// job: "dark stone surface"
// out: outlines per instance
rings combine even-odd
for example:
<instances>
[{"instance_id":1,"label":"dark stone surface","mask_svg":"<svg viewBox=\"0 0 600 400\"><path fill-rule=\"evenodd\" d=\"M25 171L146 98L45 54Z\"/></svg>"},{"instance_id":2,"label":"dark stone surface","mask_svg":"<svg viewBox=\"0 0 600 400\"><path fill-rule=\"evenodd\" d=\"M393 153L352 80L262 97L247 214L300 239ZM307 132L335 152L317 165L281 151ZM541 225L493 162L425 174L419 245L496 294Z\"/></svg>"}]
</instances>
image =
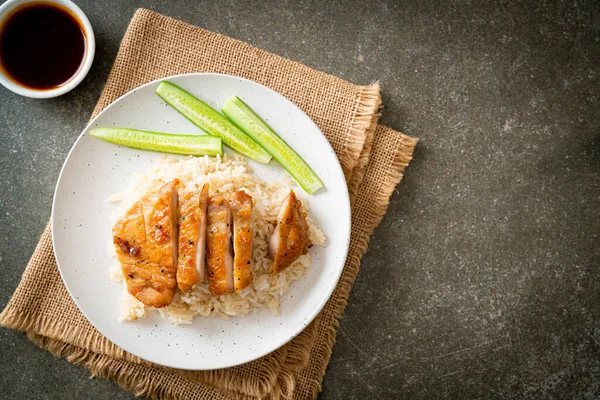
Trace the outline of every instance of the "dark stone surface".
<instances>
[{"instance_id":1,"label":"dark stone surface","mask_svg":"<svg viewBox=\"0 0 600 400\"><path fill-rule=\"evenodd\" d=\"M54 185L67 152L88 119L107 76L128 21L139 5L245 41L358 84L381 80L385 110L382 123L422 139L400 190L392 197L389 212L374 235L340 327L338 338L324 383L321 399L413 398L600 398L600 94L600 8L597 2L436 2L404 1L373 4L317 1L215 2L160 1L108 3L84 0L78 2L95 27L98 48L95 63L87 79L74 91L56 100L39 101L22 98L0 87L0 255L3 277L0 283L0 306L9 300L49 216ZM0 397L14 399L124 399L133 397L112 383L90 378L88 372L40 350L22 334L0 328Z\"/></svg>"}]
</instances>

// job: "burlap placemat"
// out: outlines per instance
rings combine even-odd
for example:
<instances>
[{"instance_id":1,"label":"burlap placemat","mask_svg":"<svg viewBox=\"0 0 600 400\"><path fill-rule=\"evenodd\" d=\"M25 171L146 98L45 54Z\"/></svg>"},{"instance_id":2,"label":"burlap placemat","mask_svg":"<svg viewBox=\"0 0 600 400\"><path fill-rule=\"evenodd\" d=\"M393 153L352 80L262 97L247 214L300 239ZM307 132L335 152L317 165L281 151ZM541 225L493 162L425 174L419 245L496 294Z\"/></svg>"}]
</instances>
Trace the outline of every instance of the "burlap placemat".
<instances>
[{"instance_id":1,"label":"burlap placemat","mask_svg":"<svg viewBox=\"0 0 600 400\"><path fill-rule=\"evenodd\" d=\"M279 92L303 109L318 125L331 143L342 165L350 188L352 204L352 230L349 254L341 280L322 312L303 332L283 347L256 361L237 367L211 371L188 371L166 368L148 363L122 350L103 337L82 315L69 296L58 272L52 249L50 226L46 229L24 273L21 283L0 317L0 323L10 328L25 331L32 340L60 357L85 366L95 375L114 380L133 393L150 397L208 399L231 398L314 398L320 389L335 337L337 326L370 236L386 211L390 196L412 156L416 140L376 124L380 102L378 85L357 86L229 38L142 9L137 11L126 33L112 71L92 117L122 94L148 81L175 74L191 72L215 72L232 74L254 80Z\"/></svg>"}]
</instances>

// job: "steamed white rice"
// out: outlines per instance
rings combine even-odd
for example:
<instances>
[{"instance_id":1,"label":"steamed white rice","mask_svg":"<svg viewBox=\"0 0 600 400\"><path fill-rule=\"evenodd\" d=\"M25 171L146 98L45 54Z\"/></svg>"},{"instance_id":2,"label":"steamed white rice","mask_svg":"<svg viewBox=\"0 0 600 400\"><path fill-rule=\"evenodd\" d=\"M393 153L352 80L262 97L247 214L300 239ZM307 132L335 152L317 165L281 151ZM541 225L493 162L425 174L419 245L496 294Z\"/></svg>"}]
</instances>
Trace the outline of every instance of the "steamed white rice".
<instances>
[{"instance_id":1,"label":"steamed white rice","mask_svg":"<svg viewBox=\"0 0 600 400\"><path fill-rule=\"evenodd\" d=\"M109 272L111 279L123 282L124 293L120 313L120 320L125 321L135 320L146 316L149 312L156 311L164 318L175 324L189 324L197 316L229 318L233 316L245 315L266 307L274 314L278 314L281 297L288 291L292 282L301 278L311 266L310 252L298 258L290 267L274 276L267 274L272 261L268 254L268 240L275 228L276 218L282 203L291 188L299 195L303 194L295 186L295 182L286 176L283 180L267 183L254 175L243 157L226 155L222 158L190 157L181 159L165 157L159 158L145 174L134 177L127 191L111 195L106 201L120 204L119 210L115 210L114 221L133 204L147 193L158 189L165 183L177 177L182 183L178 193L183 197L187 192L200 190L203 184L210 183L210 194L227 196L241 188L253 197L253 223L254 227L253 246L254 267L252 284L239 293L232 293L217 297L210 296L207 284L200 284L184 294L178 290L173 301L169 306L159 309L146 306L127 293L121 270L113 246L110 250L116 262ZM326 242L325 235L309 217L307 221L309 226L309 236L313 245L324 246ZM310 204L303 198L303 205L308 210Z\"/></svg>"}]
</instances>

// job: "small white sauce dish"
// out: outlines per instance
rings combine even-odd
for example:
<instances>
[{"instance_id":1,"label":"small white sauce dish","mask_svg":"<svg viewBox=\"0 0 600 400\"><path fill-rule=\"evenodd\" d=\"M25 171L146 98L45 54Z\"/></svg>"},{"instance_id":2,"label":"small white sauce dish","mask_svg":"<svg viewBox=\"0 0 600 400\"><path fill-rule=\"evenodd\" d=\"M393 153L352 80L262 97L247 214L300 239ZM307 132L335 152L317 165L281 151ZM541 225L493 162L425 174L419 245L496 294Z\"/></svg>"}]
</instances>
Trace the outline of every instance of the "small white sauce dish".
<instances>
[{"instance_id":1,"label":"small white sauce dish","mask_svg":"<svg viewBox=\"0 0 600 400\"><path fill-rule=\"evenodd\" d=\"M28 97L41 99L57 97L70 91L76 87L85 77L89 71L93 62L95 51L95 36L91 25L88 19L81 9L74 3L69 0L8 0L0 6L0 35L1 33L1 28L8 18L12 15L13 11L29 3L50 3L66 9L77 19L85 37L85 53L82 59L82 63L77 71L71 78L61 85L47 89L36 89L27 87L18 83L7 74L4 68L0 68L0 82L4 87L17 94Z\"/></svg>"}]
</instances>

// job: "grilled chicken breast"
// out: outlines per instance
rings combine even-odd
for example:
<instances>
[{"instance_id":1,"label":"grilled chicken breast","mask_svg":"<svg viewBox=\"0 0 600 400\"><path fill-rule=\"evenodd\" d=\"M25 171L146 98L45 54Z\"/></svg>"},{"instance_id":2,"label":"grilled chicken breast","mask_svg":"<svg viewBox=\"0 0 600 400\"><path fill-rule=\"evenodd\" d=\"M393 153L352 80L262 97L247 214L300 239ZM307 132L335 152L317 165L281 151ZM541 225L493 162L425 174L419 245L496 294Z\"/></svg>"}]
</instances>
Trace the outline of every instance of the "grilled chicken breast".
<instances>
[{"instance_id":1,"label":"grilled chicken breast","mask_svg":"<svg viewBox=\"0 0 600 400\"><path fill-rule=\"evenodd\" d=\"M112 230L115 247L129 293L146 305L158 308L166 306L171 303L176 289L176 270L178 255L177 241L178 233L177 225L178 217L178 197L177 188L178 180L173 180L162 187L157 191L149 194L133 205L122 218L117 221Z\"/></svg>"},{"instance_id":2,"label":"grilled chicken breast","mask_svg":"<svg viewBox=\"0 0 600 400\"><path fill-rule=\"evenodd\" d=\"M301 255L306 254L311 243L308 237L308 226L305 219L307 214L303 209L301 201L298 200L294 192L291 189L288 196L284 201L277 218L277 225L274 232L269 241L269 252L273 259L273 264L270 273L275 274L283 270L289 266Z\"/></svg>"},{"instance_id":3,"label":"grilled chicken breast","mask_svg":"<svg viewBox=\"0 0 600 400\"><path fill-rule=\"evenodd\" d=\"M252 219L252 197L244 191L239 191L232 194L229 200L233 216L233 247L234 257L233 266L234 290L238 292L243 289L252 282L252 271L253 267L252 252L252 238L253 234Z\"/></svg>"},{"instance_id":4,"label":"grilled chicken breast","mask_svg":"<svg viewBox=\"0 0 600 400\"><path fill-rule=\"evenodd\" d=\"M207 254L206 261L208 276L209 288L212 295L217 296L230 292L234 290L233 267L233 261L231 243L231 234L232 216L229 204L223 197L211 197L208 203L207 218L208 229L207 236Z\"/></svg>"},{"instance_id":5,"label":"grilled chicken breast","mask_svg":"<svg viewBox=\"0 0 600 400\"><path fill-rule=\"evenodd\" d=\"M206 244L207 212L209 185L205 184L200 192L191 193L181 201L179 223L179 258L177 268L177 282L180 289L185 292L197 284L206 280L206 269L205 264Z\"/></svg>"}]
</instances>

